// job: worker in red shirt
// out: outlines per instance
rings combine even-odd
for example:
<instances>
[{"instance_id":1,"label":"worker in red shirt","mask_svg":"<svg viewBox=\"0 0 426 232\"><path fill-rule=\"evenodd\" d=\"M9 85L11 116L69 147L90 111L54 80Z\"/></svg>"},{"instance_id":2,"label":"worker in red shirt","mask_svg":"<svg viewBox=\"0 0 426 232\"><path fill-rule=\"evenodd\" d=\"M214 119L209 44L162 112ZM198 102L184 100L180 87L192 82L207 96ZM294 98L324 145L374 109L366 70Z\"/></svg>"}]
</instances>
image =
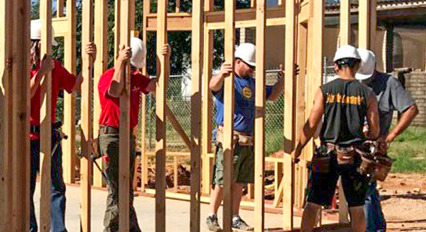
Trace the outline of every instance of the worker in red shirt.
<instances>
[{"instance_id":1,"label":"worker in red shirt","mask_svg":"<svg viewBox=\"0 0 426 232\"><path fill-rule=\"evenodd\" d=\"M43 55L43 59L40 59L41 37L41 32L42 24L40 20L31 20L31 77L30 81L31 101L30 130L31 160L30 199L30 231L34 232L38 230L35 213L33 197L35 189L37 174L39 170L40 158L40 118L41 100L42 92L46 90L41 88L45 76L51 72L52 83L51 112L51 121L56 122L56 103L58 98L59 92L65 90L69 93L80 89L83 79L81 75L76 76L70 73L64 68L60 62L47 55ZM58 128L61 122L52 124L52 149L57 144L56 149L52 150L51 165L51 231L56 232L61 232L66 231L65 224L65 205L66 201L65 194L65 185L63 180L62 159L62 151L60 143L61 136ZM95 58L96 56L96 49L95 44L91 43L86 45L85 52ZM52 46L58 45L54 39L54 33L52 27Z\"/></svg>"},{"instance_id":2,"label":"worker in red shirt","mask_svg":"<svg viewBox=\"0 0 426 232\"><path fill-rule=\"evenodd\" d=\"M100 152L105 158L106 174L108 178L108 190L107 203L104 221L105 232L112 232L118 231L119 214L118 207L118 184L119 156L120 97L123 93L125 76L123 74L124 69L129 60L131 69L130 82L130 99L131 103L130 116L130 120L131 132L137 126L141 96L142 93L146 94L155 90L155 81L141 74L138 69L142 68L143 62L145 58L145 49L141 40L132 36L130 48L121 44L119 53L114 67L105 71L100 78L98 88L101 107L101 113L99 121L100 128L99 137L99 144ZM129 200L130 208L130 232L137 232L141 231L138 224L135 210L133 206L133 190L132 186L134 170L135 150L135 138L132 133L131 139L130 172L130 196ZM164 45L162 54L165 56L170 56L170 49L168 45Z\"/></svg>"}]
</instances>

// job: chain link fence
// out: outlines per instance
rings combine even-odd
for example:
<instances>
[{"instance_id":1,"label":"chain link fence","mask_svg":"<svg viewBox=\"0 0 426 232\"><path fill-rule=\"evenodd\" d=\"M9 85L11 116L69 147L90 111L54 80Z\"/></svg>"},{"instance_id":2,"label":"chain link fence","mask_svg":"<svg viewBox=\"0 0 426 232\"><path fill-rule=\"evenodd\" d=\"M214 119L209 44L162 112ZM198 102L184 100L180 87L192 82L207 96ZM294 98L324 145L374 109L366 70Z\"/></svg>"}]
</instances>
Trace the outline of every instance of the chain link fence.
<instances>
[{"instance_id":1,"label":"chain link fence","mask_svg":"<svg viewBox=\"0 0 426 232\"><path fill-rule=\"evenodd\" d=\"M191 86L191 80L189 75L171 75L168 87L167 96L167 103L176 118L188 136L190 135L191 117L191 106L190 102ZM270 154L280 150L283 148L283 120L284 98L282 94L275 102L267 101L266 105L265 128L266 137L265 140L266 144L265 145L266 154ZM146 134L145 144L147 150L155 150L155 100L148 94L146 104ZM172 152L189 152L189 147L188 149L180 136L173 128L169 121L167 124L166 130L167 138L167 151ZM267 71L266 80L266 85L271 85L276 84L278 69L271 69ZM216 115L216 108L214 103L213 106L213 115ZM213 129L216 126L213 119Z\"/></svg>"}]
</instances>

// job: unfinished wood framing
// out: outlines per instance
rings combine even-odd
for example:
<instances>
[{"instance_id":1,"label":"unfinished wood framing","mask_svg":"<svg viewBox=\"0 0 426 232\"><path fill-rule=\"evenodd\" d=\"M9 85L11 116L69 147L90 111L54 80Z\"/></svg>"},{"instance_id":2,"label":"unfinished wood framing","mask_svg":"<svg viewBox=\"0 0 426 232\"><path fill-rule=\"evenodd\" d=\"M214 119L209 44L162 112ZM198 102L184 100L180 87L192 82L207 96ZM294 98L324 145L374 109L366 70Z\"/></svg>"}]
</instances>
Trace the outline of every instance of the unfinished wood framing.
<instances>
[{"instance_id":1,"label":"unfinished wood framing","mask_svg":"<svg viewBox=\"0 0 426 232\"><path fill-rule=\"evenodd\" d=\"M347 45L351 43L351 23L350 16L351 0L341 0L340 3L340 34L339 36L340 46Z\"/></svg>"},{"instance_id":2,"label":"unfinished wood framing","mask_svg":"<svg viewBox=\"0 0 426 232\"><path fill-rule=\"evenodd\" d=\"M319 145L317 132L313 142L309 143L303 151L300 162L295 166L291 156L299 131L313 106L314 94L322 82L323 61L324 5L324 0L294 0L280 1L278 7L266 8L264 0L251 0L249 9L236 9L236 1L225 0L225 11L213 11L213 0L193 1L192 12L181 12L180 0L176 0L175 12L167 14L167 0L160 0L158 4L158 13L150 13L150 1L144 1L143 32L143 42L146 48L148 31L157 31L158 80L156 95L156 154L147 153L145 146L146 95L142 95L142 191L156 194L156 232L166 232L165 197L190 200L190 231L200 231L200 201L209 202L208 197L201 197L201 191L206 194L210 193L211 166L214 156L211 142L212 120L212 96L208 84L212 75L214 30L225 30L225 61L234 64L235 28L256 27L257 59L255 129L255 173L254 202L241 203L255 208L255 231L264 231L264 172L265 162L275 162L275 198L273 206L277 207L283 200L283 228L293 229L293 208L303 208L308 176L307 164L312 158L315 144ZM30 2L20 0L15 2L7 1L0 2L0 14L2 25L0 29L0 69L1 75L0 114L1 131L0 148L0 184L5 187L0 189L0 231L23 231L28 227L30 159L28 141L22 142L22 134L29 134L29 77L28 69L29 41L29 32ZM107 45L107 22L108 0L83 0L83 46L94 39L97 49L96 63L84 53L82 65L83 75L87 81L83 82L82 95L82 154L89 154L89 147L94 137L98 137L100 107L98 95L94 96L94 103L90 101L108 62ZM265 27L286 25L285 58L284 158L265 157ZM192 31L192 66L191 137L187 135L166 103L166 93L169 77L169 58L162 55L162 46L167 43L167 31ZM42 21L42 54L51 54L51 27L55 28L56 36L64 37L65 66L71 73L76 74L76 0L57 0L57 17L52 19L51 0L41 0L40 13ZM125 71L127 77L124 93L120 100L119 223L120 231L129 231L129 222L130 156L130 72L128 64ZM42 162L41 175L40 228L42 232L50 231L51 149L51 132L52 82L51 75L47 75L45 83L47 90L42 96L41 123L41 144ZM223 229L231 232L232 218L233 117L234 107L234 76L225 79L224 90L224 188ZM177 172L178 159L190 155L166 151L166 118L191 150L191 195L167 192L165 175L166 155L173 157L176 190L178 185ZM63 142L64 151L63 171L65 183L74 183L75 151L75 94L66 94L65 98L64 115L64 131L70 138ZM119 44L129 45L131 33L135 28L135 0L115 0L115 55ZM359 47L374 49L374 38L376 31L376 0L359 0ZM93 168L89 160L81 159L81 174L82 202L81 231L90 231L90 192ZM350 0L341 0L340 45L351 44ZM156 163L156 190L144 189L148 179L148 158L155 155ZM94 170L93 185L101 188L105 184L100 171ZM347 215L341 210L340 222L347 222ZM295 63L299 65L300 73L296 79ZM146 59L141 72L147 76ZM94 86L89 84L94 77ZM66 2L66 15L63 9Z\"/></svg>"},{"instance_id":3,"label":"unfinished wood framing","mask_svg":"<svg viewBox=\"0 0 426 232\"><path fill-rule=\"evenodd\" d=\"M100 77L106 69L108 61L107 42L107 22L108 0L95 0L95 10L94 8L95 16L94 26L95 28L94 41L97 48L97 55L96 59L94 63L94 90L95 94L94 98L93 119L93 138L95 139L99 137L99 121L101 110L101 108L97 89ZM93 185L97 187L104 187L106 183L102 176L102 174L97 168L93 168ZM103 169L103 161L100 164Z\"/></svg>"},{"instance_id":4,"label":"unfinished wood framing","mask_svg":"<svg viewBox=\"0 0 426 232\"><path fill-rule=\"evenodd\" d=\"M63 153L63 177L65 183L75 183L75 172L76 158L75 154L76 150L75 142L76 132L75 122L76 108L76 94L74 93L64 95L64 113L63 132L68 135L68 139L62 141ZM77 57L76 42L76 9L75 0L68 0L67 3L67 16L66 14L68 32L64 36L64 67L76 76ZM56 32L58 27L58 26L53 25Z\"/></svg>"},{"instance_id":5,"label":"unfinished wood framing","mask_svg":"<svg viewBox=\"0 0 426 232\"><path fill-rule=\"evenodd\" d=\"M130 194L129 190L131 187L132 180L130 180L130 161L131 145L130 137L132 132L132 128L130 128L130 97L131 93L130 84L131 80L130 65L128 62L124 69L124 88L120 98L120 113L119 144L119 171L118 175L119 187L119 202L118 207L120 216L119 219L119 232L125 232L130 230L129 215L130 206L129 204ZM120 0L115 11L119 14L115 18L120 20L115 25L120 25L116 32L116 38L119 38L119 44L122 44L126 46L130 46L130 35L131 25L130 27L131 20L129 16L131 8L131 0Z\"/></svg>"},{"instance_id":6,"label":"unfinished wood framing","mask_svg":"<svg viewBox=\"0 0 426 232\"><path fill-rule=\"evenodd\" d=\"M92 117L91 117L93 105L92 99L93 95L93 87L91 84L93 77L93 58L85 53L84 49L82 49L82 74L87 80L82 84L81 99L82 104L81 108L83 113L81 115L81 140L83 157L91 157L91 144L93 140L93 128ZM91 159L83 158L81 161L81 191L82 195L81 210L81 228L83 232L90 232L91 226L91 207L90 209L91 201L91 192L92 170L92 163ZM92 42L94 30L93 25L94 23L93 0L84 0L82 8L82 47Z\"/></svg>"},{"instance_id":7,"label":"unfinished wood framing","mask_svg":"<svg viewBox=\"0 0 426 232\"><path fill-rule=\"evenodd\" d=\"M201 124L202 112L200 107L201 105L201 90L203 61L204 17L204 0L199 0L192 5L192 44L191 54L192 64L192 76L191 81L192 83L191 108L191 173L190 182L191 186L190 193L191 197L190 204L190 232L199 232L201 227L200 222L200 208L201 186ZM180 2L177 0L176 3L179 7Z\"/></svg>"},{"instance_id":8,"label":"unfinished wood framing","mask_svg":"<svg viewBox=\"0 0 426 232\"><path fill-rule=\"evenodd\" d=\"M50 232L50 228L51 188L51 149L52 145L51 141L52 125L51 119L52 117L52 100L51 102L52 94L52 83L51 72L43 78L45 78L42 88L46 91L41 94L40 129L40 150L41 154L40 159L42 163L40 175L41 175L41 185L40 214L40 219L39 228L41 232ZM41 50L41 57L45 54L52 55L52 17L51 0L40 0L40 16L42 24L41 43L42 43Z\"/></svg>"},{"instance_id":9,"label":"unfinished wood framing","mask_svg":"<svg viewBox=\"0 0 426 232\"><path fill-rule=\"evenodd\" d=\"M166 186L165 172L166 156L166 95L167 85L169 78L169 57L162 55L162 48L167 42L167 0L159 0L157 7L157 18L158 22L157 33L157 48L156 53L159 64L157 64L157 74L158 80L156 90L156 175L155 177L156 181L155 185L157 190L156 197L156 218L156 226L155 227L157 232L166 232L166 214L165 216L166 198L165 194Z\"/></svg>"},{"instance_id":10,"label":"unfinished wood framing","mask_svg":"<svg viewBox=\"0 0 426 232\"><path fill-rule=\"evenodd\" d=\"M234 98L234 94L235 90L234 85L234 75L232 74L224 80L224 119L223 144L222 142L223 150L224 176L223 177L224 182L223 189L224 198L223 203L223 227L224 231L231 231L232 223L232 209L233 211L232 202L232 180L233 156L234 152L233 147L233 132ZM224 21L225 25L224 41L224 52L225 62L230 63L234 68L234 57L235 35L235 14L236 2L232 0L225 0L225 17Z\"/></svg>"},{"instance_id":11,"label":"unfinished wood framing","mask_svg":"<svg viewBox=\"0 0 426 232\"><path fill-rule=\"evenodd\" d=\"M255 123L254 127L255 132L254 161L255 166L254 169L254 185L255 183L254 196L255 205L254 214L255 215L254 226L255 232L262 232L264 229L264 201L265 189L264 184L265 156L265 113L266 91L266 83L265 42L266 20L266 0L257 0L256 11L256 18L257 22L256 29L256 69L255 92Z\"/></svg>"}]
</instances>

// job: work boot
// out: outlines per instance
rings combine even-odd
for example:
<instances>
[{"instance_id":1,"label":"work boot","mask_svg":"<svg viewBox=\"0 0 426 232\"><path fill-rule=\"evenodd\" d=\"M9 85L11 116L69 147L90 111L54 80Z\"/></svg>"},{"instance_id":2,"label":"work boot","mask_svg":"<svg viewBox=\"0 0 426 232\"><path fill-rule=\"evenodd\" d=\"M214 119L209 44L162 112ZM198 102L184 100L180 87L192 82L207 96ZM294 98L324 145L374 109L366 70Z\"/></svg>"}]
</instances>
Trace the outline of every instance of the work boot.
<instances>
[{"instance_id":1,"label":"work boot","mask_svg":"<svg viewBox=\"0 0 426 232\"><path fill-rule=\"evenodd\" d=\"M250 226L243 220L238 216L239 217L234 217L232 221L232 228L235 229L245 231L253 231L254 229L254 228Z\"/></svg>"},{"instance_id":2,"label":"work boot","mask_svg":"<svg viewBox=\"0 0 426 232\"><path fill-rule=\"evenodd\" d=\"M212 216L208 216L206 220L206 224L207 224L209 230L211 231L218 232L222 232L222 230L218 222L218 219L216 215L210 215Z\"/></svg>"}]
</instances>

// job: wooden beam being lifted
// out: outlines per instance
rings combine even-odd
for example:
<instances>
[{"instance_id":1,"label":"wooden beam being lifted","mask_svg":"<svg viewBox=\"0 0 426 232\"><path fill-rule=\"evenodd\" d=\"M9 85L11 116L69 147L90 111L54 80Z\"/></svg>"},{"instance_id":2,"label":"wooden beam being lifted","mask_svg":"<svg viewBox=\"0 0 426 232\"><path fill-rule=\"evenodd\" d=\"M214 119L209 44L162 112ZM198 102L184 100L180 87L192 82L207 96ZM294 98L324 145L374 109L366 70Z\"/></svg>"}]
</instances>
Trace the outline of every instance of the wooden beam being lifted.
<instances>
[{"instance_id":1,"label":"wooden beam being lifted","mask_svg":"<svg viewBox=\"0 0 426 232\"><path fill-rule=\"evenodd\" d=\"M41 159L42 163L41 170L41 186L40 215L40 223L39 228L41 232L50 232L51 203L51 149L52 145L51 141L52 125L52 113L51 109L52 105L52 83L51 72L43 78L45 78L43 86L40 87L46 91L41 96L41 100L42 104L40 114L40 120L41 124L40 129L40 135L41 139L40 143ZM42 43L41 50L41 57L45 54L52 55L52 6L52 0L40 0L40 16L42 24L41 43Z\"/></svg>"},{"instance_id":2,"label":"wooden beam being lifted","mask_svg":"<svg viewBox=\"0 0 426 232\"><path fill-rule=\"evenodd\" d=\"M232 223L233 206L232 202L233 196L232 186L233 160L234 151L233 146L233 129L234 107L234 94L235 90L234 85L234 76L233 73L228 77L224 79L224 120L223 150L224 176L223 191L224 200L223 203L223 227L224 231L231 231ZM234 67L234 57L235 35L235 17L236 1L230 0L225 0L225 18L224 53L225 61Z\"/></svg>"},{"instance_id":3,"label":"wooden beam being lifted","mask_svg":"<svg viewBox=\"0 0 426 232\"><path fill-rule=\"evenodd\" d=\"M165 199L166 181L165 176L166 154L166 93L169 76L169 57L162 55L162 48L167 42L167 0L158 0L157 17L158 22L157 35L157 48L156 52L158 65L157 63L157 75L159 77L156 88L156 173L155 180L156 178L155 186L157 191L156 194L156 215L155 219L156 229L157 232L166 232L166 203Z\"/></svg>"}]
</instances>

